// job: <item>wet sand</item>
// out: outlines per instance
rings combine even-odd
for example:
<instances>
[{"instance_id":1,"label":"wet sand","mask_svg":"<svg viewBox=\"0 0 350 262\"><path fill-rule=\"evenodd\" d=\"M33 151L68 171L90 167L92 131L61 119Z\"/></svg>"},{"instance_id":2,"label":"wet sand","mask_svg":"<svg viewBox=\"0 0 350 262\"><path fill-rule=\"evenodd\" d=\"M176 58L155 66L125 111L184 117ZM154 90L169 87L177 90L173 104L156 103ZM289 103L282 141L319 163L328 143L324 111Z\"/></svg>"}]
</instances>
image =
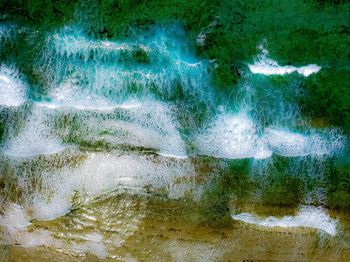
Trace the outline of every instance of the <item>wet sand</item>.
<instances>
[{"instance_id":1,"label":"wet sand","mask_svg":"<svg viewBox=\"0 0 350 262\"><path fill-rule=\"evenodd\" d=\"M3 248L2 261L350 261L350 245L349 214L329 213L340 220L335 237L316 229L306 228L267 228L232 220L218 223L206 220L192 205L182 201L159 200L147 197L122 194L117 196L98 199L90 203L83 205L65 216L51 221L34 221L25 231L16 233L11 237L15 242ZM278 208L262 207L247 205L241 207L241 211L259 210L260 213L270 214L278 212L293 212ZM28 244L25 238L40 239L45 243L28 248L22 246Z\"/></svg>"}]
</instances>

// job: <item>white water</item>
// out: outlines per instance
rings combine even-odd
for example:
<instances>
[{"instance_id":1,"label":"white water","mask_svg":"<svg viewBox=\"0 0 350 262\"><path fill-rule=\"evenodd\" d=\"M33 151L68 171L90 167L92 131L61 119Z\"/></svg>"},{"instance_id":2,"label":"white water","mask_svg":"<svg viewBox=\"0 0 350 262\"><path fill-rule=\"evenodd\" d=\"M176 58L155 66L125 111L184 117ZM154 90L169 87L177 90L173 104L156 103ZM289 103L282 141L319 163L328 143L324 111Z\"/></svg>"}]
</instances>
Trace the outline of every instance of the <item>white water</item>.
<instances>
[{"instance_id":1,"label":"white water","mask_svg":"<svg viewBox=\"0 0 350 262\"><path fill-rule=\"evenodd\" d=\"M296 72L305 76L306 77L310 76L310 75L318 72L321 68L321 67L315 64L311 64L306 66L299 67L291 66L281 66L277 64L278 63L270 59L267 59L262 61L257 62L254 64L249 64L248 66L250 70L253 74L275 75L281 75L290 74Z\"/></svg>"},{"instance_id":2,"label":"white water","mask_svg":"<svg viewBox=\"0 0 350 262\"><path fill-rule=\"evenodd\" d=\"M339 151L343 149L345 142L344 137L338 132L332 130L324 135L317 134L306 135L298 133L294 133L287 130L279 129L275 129L267 128L263 137L262 138L264 142L268 145L268 148L277 154L288 157L314 155L315 156L330 155Z\"/></svg>"},{"instance_id":3,"label":"white water","mask_svg":"<svg viewBox=\"0 0 350 262\"><path fill-rule=\"evenodd\" d=\"M133 97L152 97L152 92L160 92L164 97L173 96L178 83L189 94L196 94L208 97L207 89L209 81L207 62L199 60L191 55L185 42L183 29L176 25L164 28L156 27L149 31L142 33L137 37L128 41L106 41L91 39L76 27L66 27L59 31L48 36L46 49L43 51L42 58L38 66L42 67L48 80L50 87L49 97L56 103L80 106L92 108L101 106L108 107L121 103ZM139 61L137 57L138 52L143 54L147 61ZM130 86L133 86L133 91L129 90Z\"/></svg>"},{"instance_id":4,"label":"white water","mask_svg":"<svg viewBox=\"0 0 350 262\"><path fill-rule=\"evenodd\" d=\"M341 152L345 148L346 139L338 129L314 129L299 111L297 97L301 95L302 91L298 85L276 86L267 81L259 80L247 75L244 82L235 87L236 91L235 104L235 109L229 113L225 109L220 110L198 134L194 136L194 141L198 154L233 159L249 158L260 159L268 158L275 154L288 157L300 157L304 156L325 157ZM250 72L268 75L277 74L287 74L295 72L302 74L306 77L319 71L320 67L313 65L298 68L291 66L280 67L277 62L268 58L268 51L260 45L261 52L255 65L249 65Z\"/></svg>"},{"instance_id":5,"label":"white water","mask_svg":"<svg viewBox=\"0 0 350 262\"><path fill-rule=\"evenodd\" d=\"M113 225L113 230L118 230L117 234L110 235L110 239L105 239L106 235L102 236L98 231L82 232L68 232L69 239L59 237L50 231L39 229L28 229L31 219L51 220L69 213L74 204L87 202L108 192L113 196L113 191L118 189L117 194L126 191L130 194L142 194L148 190L165 192L170 199L177 199L182 197L194 188L185 181L180 183L179 178L194 176L195 172L190 161L186 159L170 159L166 157L137 155L129 154L87 153L81 156L75 156L81 160L78 164L70 164L69 158L74 156L74 151L62 153L53 158L46 155L46 160L42 159L36 164L40 166L41 161L58 161L67 163L63 168L57 168L52 162L52 167L35 173L36 181L35 185L28 184L33 174L28 170L17 177L17 189L22 192L21 205L8 203L0 218L0 226L5 227L5 234L1 242L6 244L19 245L29 247L43 246L72 251L78 254L89 252L100 258L106 258L109 252L105 247L113 244L113 248L118 247L137 229L145 213L139 211L139 207L134 211L127 208L128 203L117 212L123 212L113 219L117 224ZM114 210L103 210L104 215L114 217ZM71 200L74 195L78 196L78 200ZM123 225L119 225L122 216ZM94 215L90 219L95 220Z\"/></svg>"},{"instance_id":6,"label":"white water","mask_svg":"<svg viewBox=\"0 0 350 262\"><path fill-rule=\"evenodd\" d=\"M96 114L91 112L77 112L73 110L67 111L71 114L76 116L77 121L79 121L78 134L83 141L103 141L113 146L120 145L139 147L155 150L162 154L185 156L187 155L184 142L178 129L178 124L172 111L172 107L168 104L144 100L142 103L134 100L126 102L116 107L113 112Z\"/></svg>"},{"instance_id":7,"label":"white water","mask_svg":"<svg viewBox=\"0 0 350 262\"><path fill-rule=\"evenodd\" d=\"M23 128L17 136L12 137L8 138L6 142L3 150L4 154L17 157L32 157L38 155L53 154L64 150L66 147L55 134L53 124L48 115L46 111L39 107L34 106L34 109L31 115L27 119Z\"/></svg>"},{"instance_id":8,"label":"white water","mask_svg":"<svg viewBox=\"0 0 350 262\"><path fill-rule=\"evenodd\" d=\"M56 88L50 92L50 96L54 102L52 103L55 104L85 110L95 110L110 111L118 107L106 98L99 96L84 89L77 83L72 79L68 79L67 81L61 84Z\"/></svg>"},{"instance_id":9,"label":"white water","mask_svg":"<svg viewBox=\"0 0 350 262\"><path fill-rule=\"evenodd\" d=\"M0 216L0 225L4 227L5 233L3 237L0 241L1 244L19 245L26 248L30 248L42 246L51 247L59 249L72 249L79 253L83 253L90 252L100 258L104 258L108 255L105 249L102 236L97 233L88 234L78 241L68 244L57 238L54 238L50 232L42 229L28 230L27 226L31 225L25 211L22 207L16 204L10 204L4 212L4 216Z\"/></svg>"},{"instance_id":10,"label":"white water","mask_svg":"<svg viewBox=\"0 0 350 262\"><path fill-rule=\"evenodd\" d=\"M312 74L319 72L321 69L321 67L315 64L312 64L300 67L290 66L292 65L281 66L275 61L269 58L268 57L268 51L262 47L260 49L262 50L262 54L258 56L258 60L253 64L248 64L248 66L250 70L253 74L274 75L281 75L290 74L296 72L306 77L310 76Z\"/></svg>"},{"instance_id":11,"label":"white water","mask_svg":"<svg viewBox=\"0 0 350 262\"><path fill-rule=\"evenodd\" d=\"M5 227L14 228L22 228L26 227L31 224L28 220L28 219L22 208L22 207L17 204L10 204L4 211L3 209L3 213L7 215L3 216L0 216L0 225Z\"/></svg>"},{"instance_id":12,"label":"white water","mask_svg":"<svg viewBox=\"0 0 350 262\"><path fill-rule=\"evenodd\" d=\"M292 157L313 155L314 156L324 156L333 154L343 149L345 144L345 138L338 132L334 130L330 130L327 132L311 134L305 134L293 132L286 129L281 129L269 127L265 129L254 123L244 111L234 115L225 114L219 117L203 132L199 134L195 142L199 150L198 154L210 155L217 157L234 159L249 158L261 159L268 158L274 153L283 156Z\"/></svg>"},{"instance_id":13,"label":"white water","mask_svg":"<svg viewBox=\"0 0 350 262\"><path fill-rule=\"evenodd\" d=\"M187 183L174 183L174 181L180 177L194 176L194 172L193 168L189 160L182 160L154 157L144 157L136 155L126 155L118 156L110 154L96 153L90 153L84 161L76 167L64 167L60 170L54 169L50 171L43 171L40 175L40 183L42 190L37 191L30 189L26 189L28 187L25 176L19 180L19 187L27 191L25 207L30 211L32 218L44 220L50 220L68 213L72 205L71 198L74 192L79 192L83 196L89 198L96 196L102 193L117 189L132 189L130 193L142 193L145 186L157 189L166 188L168 197L176 199L181 197L191 189Z\"/></svg>"},{"instance_id":14,"label":"white water","mask_svg":"<svg viewBox=\"0 0 350 262\"><path fill-rule=\"evenodd\" d=\"M113 110L120 109L127 109L125 110L137 108L142 106L142 103L138 102L134 100L127 101L121 104L118 104L112 105L106 101L102 99L96 98L96 99L92 105L89 100L86 104L86 101L85 103L83 98L83 100L75 103L74 100L73 100L69 102L66 101L62 103L52 102L36 102L35 104L40 107L45 107L51 109L59 109L63 110L68 109L87 111L93 111L112 112Z\"/></svg>"},{"instance_id":15,"label":"white water","mask_svg":"<svg viewBox=\"0 0 350 262\"><path fill-rule=\"evenodd\" d=\"M9 107L14 106L18 106L22 104L26 101L26 86L23 81L22 81L18 71L16 69L2 65L0 68L0 106L5 106Z\"/></svg>"},{"instance_id":16,"label":"white water","mask_svg":"<svg viewBox=\"0 0 350 262\"><path fill-rule=\"evenodd\" d=\"M251 119L243 112L235 115L225 115L221 116L210 125L207 130L198 136L196 143L199 150L199 154L210 155L217 157L236 159L247 158L266 158L271 156L272 152L267 148L265 144L261 144L258 137L256 127Z\"/></svg>"},{"instance_id":17,"label":"white water","mask_svg":"<svg viewBox=\"0 0 350 262\"><path fill-rule=\"evenodd\" d=\"M337 229L337 220L330 217L323 208L318 207L306 206L301 207L301 208L296 216L285 216L281 218L277 218L272 216L265 218L260 218L252 214L248 213L243 213L232 215L232 218L243 222L260 226L265 227L280 227L287 228L300 227L315 228L326 232L331 235L336 235Z\"/></svg>"}]
</instances>

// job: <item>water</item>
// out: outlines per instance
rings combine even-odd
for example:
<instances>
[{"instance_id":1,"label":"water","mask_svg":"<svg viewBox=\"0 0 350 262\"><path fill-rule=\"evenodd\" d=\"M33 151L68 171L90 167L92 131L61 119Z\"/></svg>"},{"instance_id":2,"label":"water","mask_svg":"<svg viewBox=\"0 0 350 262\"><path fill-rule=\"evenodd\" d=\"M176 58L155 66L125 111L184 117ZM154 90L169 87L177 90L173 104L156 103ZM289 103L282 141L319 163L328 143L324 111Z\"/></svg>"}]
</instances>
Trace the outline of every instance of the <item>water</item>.
<instances>
[{"instance_id":1,"label":"water","mask_svg":"<svg viewBox=\"0 0 350 262\"><path fill-rule=\"evenodd\" d=\"M8 107L15 107L20 105L24 103L26 99L26 87L24 81L20 77L19 73L13 68L5 66L0 67L0 94L1 92L0 101L0 105Z\"/></svg>"},{"instance_id":2,"label":"water","mask_svg":"<svg viewBox=\"0 0 350 262\"><path fill-rule=\"evenodd\" d=\"M243 213L232 215L233 219L241 221L246 223L258 225L264 227L279 227L284 228L301 227L305 227L316 228L321 230L331 235L336 235L337 221L329 217L323 210L319 208L309 207L302 207L298 214L295 216L285 216L279 219L272 216L268 217L264 219L260 219L251 214L247 213Z\"/></svg>"},{"instance_id":3,"label":"water","mask_svg":"<svg viewBox=\"0 0 350 262\"><path fill-rule=\"evenodd\" d=\"M296 72L306 77L310 76L312 74L319 72L321 69L321 67L315 64L306 65L306 66L297 67L289 65L285 66L281 66L275 61L268 58L268 50L266 49L262 46L258 48L261 49L261 53L258 57L258 60L253 64L249 64L248 66L250 71L254 74L261 74L270 76L271 75L281 75L290 74Z\"/></svg>"},{"instance_id":4,"label":"water","mask_svg":"<svg viewBox=\"0 0 350 262\"><path fill-rule=\"evenodd\" d=\"M158 259L162 261L176 260L177 261L237 260L247 259L252 260L324 260L347 261L350 255L346 245L327 233L320 233L316 229L300 228L287 228L253 227L247 224L237 222L224 226L212 226L200 223L200 217L196 217L193 207L171 201L156 201L142 197L134 197L122 194L115 197L101 198L82 206L69 216L53 221L38 222L29 233L18 231L12 233L12 243L18 243L9 249L9 257L23 259L24 261L36 258L39 262L51 257L59 261L74 261L85 259L96 261L107 259L111 260L116 259L129 261ZM32 245L39 245L45 243L46 248L41 247L27 248ZM264 210L265 213L273 210Z\"/></svg>"},{"instance_id":5,"label":"water","mask_svg":"<svg viewBox=\"0 0 350 262\"><path fill-rule=\"evenodd\" d=\"M336 126L318 127L300 111L298 99L305 96L302 80L323 71L322 64L281 65L270 57L266 47L258 46L257 53L241 70L241 77L236 86L226 90L218 90L212 80L216 62L197 56L188 40L183 24L175 22L169 24L156 24L146 28L136 28L133 35L123 39L102 39L88 35L78 22L45 32L41 50L35 57L31 66L35 69L36 83L17 68L15 63L2 62L0 69L0 109L1 123L0 187L1 201L0 223L2 234L1 242L4 246L4 259L30 261L31 257L37 257L37 262L51 256L63 261L115 259L128 261L147 260L203 261L237 259L258 260L315 260L323 258L347 261L350 257L348 228L349 218L346 214L331 212L326 208L327 177L333 168L333 161L345 151L347 143L346 134ZM34 30L4 23L0 27L0 42L14 42L21 29L34 37ZM325 239L327 247L322 247L320 238Z\"/></svg>"}]
</instances>

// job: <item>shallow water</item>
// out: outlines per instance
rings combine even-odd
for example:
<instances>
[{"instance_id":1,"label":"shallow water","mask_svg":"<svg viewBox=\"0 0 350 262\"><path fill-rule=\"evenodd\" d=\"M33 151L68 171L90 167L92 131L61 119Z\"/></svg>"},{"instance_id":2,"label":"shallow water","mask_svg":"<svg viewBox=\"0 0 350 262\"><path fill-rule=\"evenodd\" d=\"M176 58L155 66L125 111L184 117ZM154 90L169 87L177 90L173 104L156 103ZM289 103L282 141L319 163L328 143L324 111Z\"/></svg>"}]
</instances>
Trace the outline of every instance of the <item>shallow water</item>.
<instances>
[{"instance_id":1,"label":"shallow water","mask_svg":"<svg viewBox=\"0 0 350 262\"><path fill-rule=\"evenodd\" d=\"M339 218L339 230L335 236L310 228L261 227L233 221L218 225L209 223L188 204L177 201L154 200L148 196L141 197L123 194L115 196L96 199L91 203L84 205L63 217L47 222L34 222L27 230L12 232L13 245L5 248L8 261L45 261L49 258L59 261L75 261L79 260L96 261L145 261L259 261L348 261L350 257L349 216L333 212L330 216ZM280 208L270 209L253 207L261 212L284 213L292 212ZM23 246L40 243L45 247L37 247L27 248ZM252 208L248 205L244 208L248 210Z\"/></svg>"}]
</instances>

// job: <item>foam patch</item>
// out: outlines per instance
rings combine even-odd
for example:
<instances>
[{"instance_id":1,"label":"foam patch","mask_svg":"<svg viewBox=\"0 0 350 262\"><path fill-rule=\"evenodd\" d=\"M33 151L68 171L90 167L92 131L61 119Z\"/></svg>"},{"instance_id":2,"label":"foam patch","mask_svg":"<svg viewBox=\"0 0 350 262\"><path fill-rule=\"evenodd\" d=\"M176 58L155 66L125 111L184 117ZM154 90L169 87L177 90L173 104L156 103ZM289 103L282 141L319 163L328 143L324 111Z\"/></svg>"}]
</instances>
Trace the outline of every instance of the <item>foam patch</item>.
<instances>
[{"instance_id":1,"label":"foam patch","mask_svg":"<svg viewBox=\"0 0 350 262\"><path fill-rule=\"evenodd\" d=\"M252 214L248 213L243 213L232 215L232 218L239 221L264 227L280 227L285 228L302 227L315 228L323 231L331 235L336 235L337 229L337 220L330 218L324 209L319 207L303 206L299 211L299 213L295 216L285 216L281 218L277 218L272 216L265 218L260 218Z\"/></svg>"},{"instance_id":2,"label":"foam patch","mask_svg":"<svg viewBox=\"0 0 350 262\"><path fill-rule=\"evenodd\" d=\"M0 68L0 106L13 107L19 106L25 102L27 98L26 91L27 93L26 86L22 80L19 73L16 69L2 65Z\"/></svg>"},{"instance_id":3,"label":"foam patch","mask_svg":"<svg viewBox=\"0 0 350 262\"><path fill-rule=\"evenodd\" d=\"M274 153L283 156L289 157L312 156L325 156L335 154L344 149L345 141L345 137L339 132L335 130L328 130L320 132L315 131L313 134L307 134L292 132L287 129L277 129L270 127L264 128L253 122L244 111L237 114L227 114L219 115L216 120L194 139L197 146L199 154L215 156L216 157L234 159L249 158L262 159L270 157Z\"/></svg>"},{"instance_id":4,"label":"foam patch","mask_svg":"<svg viewBox=\"0 0 350 262\"><path fill-rule=\"evenodd\" d=\"M208 127L206 131L198 135L196 142L199 152L199 154L210 155L218 157L236 159L256 157L259 158L263 158L270 157L272 153L266 146L258 141L258 135L256 131L256 127L251 119L243 112L233 115L224 115L219 117Z\"/></svg>"},{"instance_id":5,"label":"foam patch","mask_svg":"<svg viewBox=\"0 0 350 262\"><path fill-rule=\"evenodd\" d=\"M17 157L32 157L37 155L46 154L53 154L64 150L66 147L60 140L55 133L53 128L53 124L46 111L39 107L35 106L33 111L26 121L23 130L16 136L8 138L7 142L5 143L4 150L4 154Z\"/></svg>"},{"instance_id":6,"label":"foam patch","mask_svg":"<svg viewBox=\"0 0 350 262\"><path fill-rule=\"evenodd\" d=\"M59 31L48 36L46 48L43 52L39 67L43 68L49 84L49 95L53 102L79 105L83 103L84 107L109 106L122 103L134 97L159 96L166 98L172 97L176 94L178 86L182 88L188 93L199 96L208 96L208 92L204 93L208 88L209 77L208 70L208 62L199 60L190 55L189 48L184 39L184 29L178 25L167 27L156 27L146 32L140 32L139 36L124 42L118 41L107 41L91 39L76 27L66 27Z\"/></svg>"},{"instance_id":7,"label":"foam patch","mask_svg":"<svg viewBox=\"0 0 350 262\"><path fill-rule=\"evenodd\" d=\"M60 170L44 171L37 175L41 190L32 190L26 179L20 179L18 183L19 188L29 189L25 206L31 211L33 218L44 220L50 220L68 213L72 205L71 198L75 192L79 192L86 197L90 198L109 191L123 188L130 189L134 189L130 192L142 193L143 188L146 186L156 189L167 188L167 193L170 198L178 199L191 189L186 183L173 183L179 177L194 175L194 170L189 160L182 160L170 158L149 157L145 157L134 155L129 155L115 156L111 154L95 153L90 153L85 161L75 168L69 167L64 167Z\"/></svg>"},{"instance_id":8,"label":"foam patch","mask_svg":"<svg viewBox=\"0 0 350 262\"><path fill-rule=\"evenodd\" d=\"M281 75L290 74L296 72L306 77L310 76L312 74L319 72L321 69L321 67L315 64L312 64L300 67L290 66L292 65L281 66L275 61L267 57L268 53L267 49L262 49L262 54L259 56L257 61L253 64L248 64L248 66L250 70L253 74L274 75Z\"/></svg>"}]
</instances>

